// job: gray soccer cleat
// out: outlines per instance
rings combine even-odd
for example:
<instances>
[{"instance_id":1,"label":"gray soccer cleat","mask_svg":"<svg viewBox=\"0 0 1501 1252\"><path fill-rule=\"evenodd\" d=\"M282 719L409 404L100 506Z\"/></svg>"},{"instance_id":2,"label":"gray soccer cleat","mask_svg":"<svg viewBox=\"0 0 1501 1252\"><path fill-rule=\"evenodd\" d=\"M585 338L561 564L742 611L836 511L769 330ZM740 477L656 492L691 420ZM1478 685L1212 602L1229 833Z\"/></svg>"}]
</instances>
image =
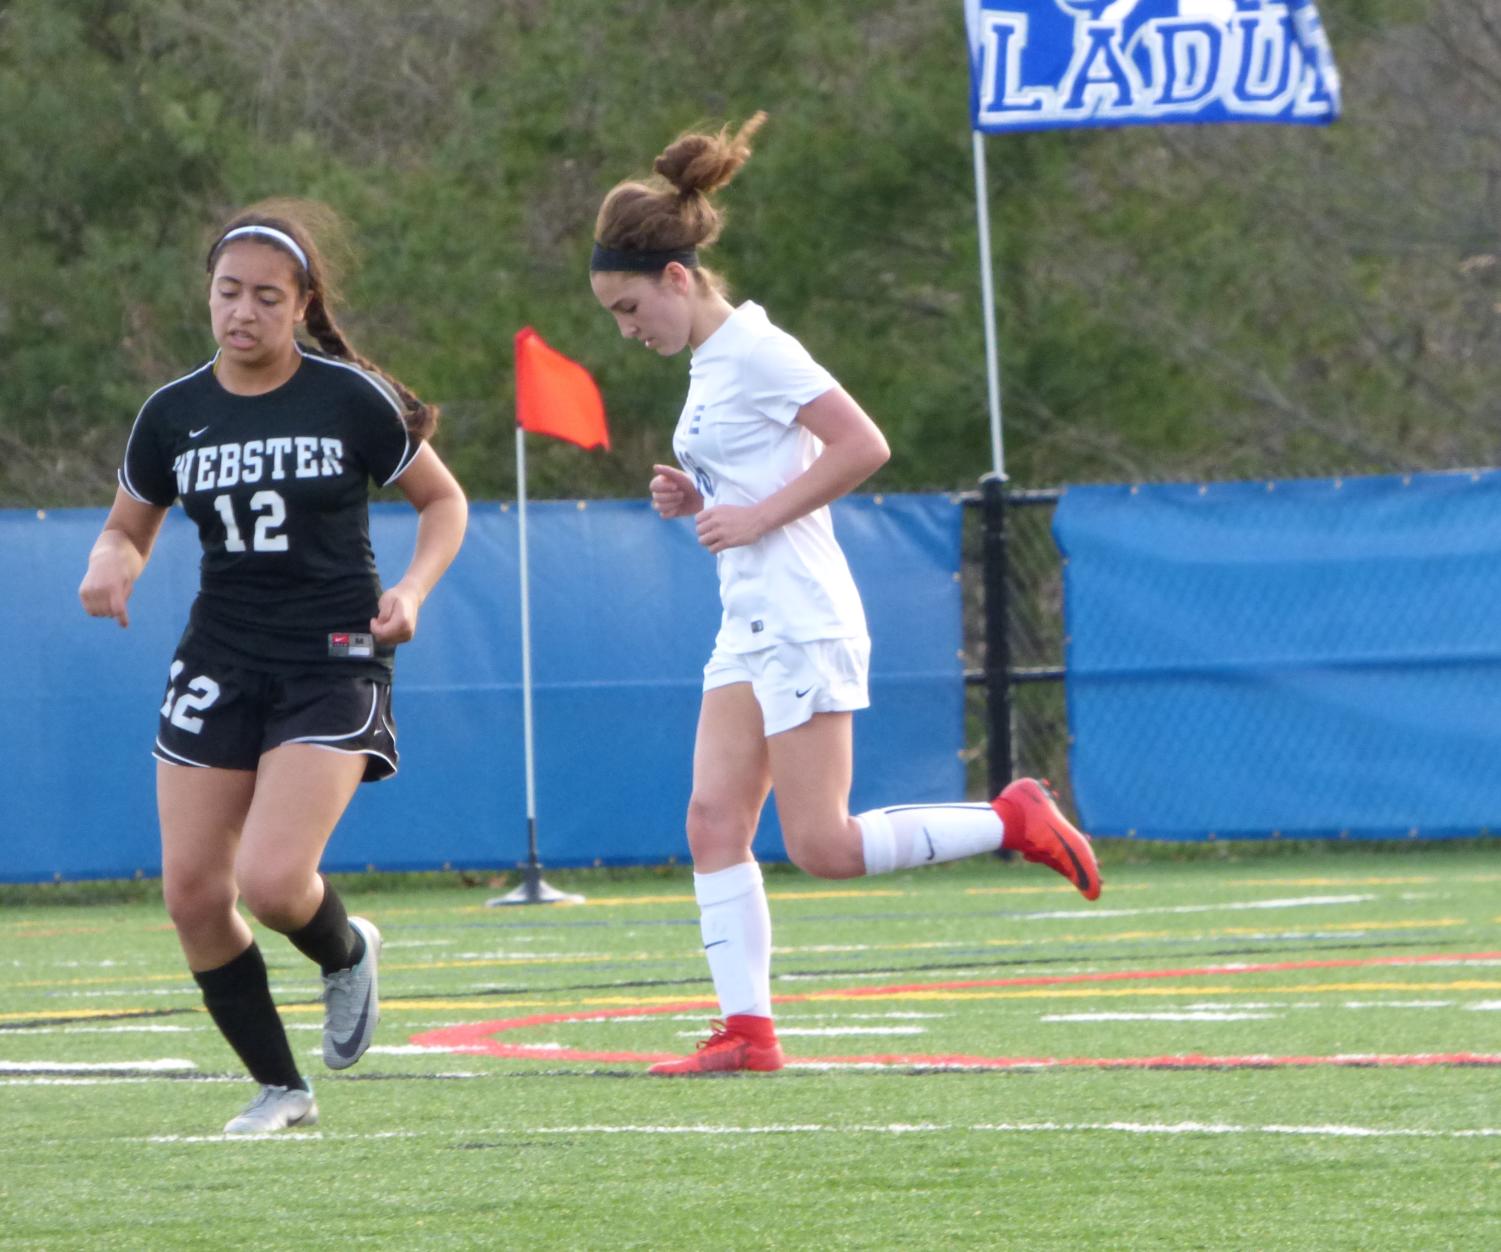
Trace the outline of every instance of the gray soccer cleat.
<instances>
[{"instance_id":1,"label":"gray soccer cleat","mask_svg":"<svg viewBox=\"0 0 1501 1252\"><path fill-rule=\"evenodd\" d=\"M379 930L367 919L355 916L348 920L365 940L365 951L360 961L350 968L323 976L325 1013L322 1053L325 1064L332 1069L348 1068L357 1062L369 1046L379 1019L377 969L382 940Z\"/></svg>"},{"instance_id":2,"label":"gray soccer cleat","mask_svg":"<svg viewBox=\"0 0 1501 1252\"><path fill-rule=\"evenodd\" d=\"M258 1094L244 1110L225 1125L223 1133L233 1135L265 1134L289 1128L313 1126L318 1122L318 1110L312 1091L264 1084Z\"/></svg>"}]
</instances>

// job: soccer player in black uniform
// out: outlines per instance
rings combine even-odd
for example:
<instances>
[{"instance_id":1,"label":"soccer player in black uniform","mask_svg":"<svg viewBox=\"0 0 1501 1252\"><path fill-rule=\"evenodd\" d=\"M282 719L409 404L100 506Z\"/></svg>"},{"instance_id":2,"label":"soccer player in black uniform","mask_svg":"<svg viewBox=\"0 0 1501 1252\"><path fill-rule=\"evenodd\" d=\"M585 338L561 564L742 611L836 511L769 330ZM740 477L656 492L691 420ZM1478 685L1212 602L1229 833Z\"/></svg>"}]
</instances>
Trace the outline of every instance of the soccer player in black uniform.
<instances>
[{"instance_id":1,"label":"soccer player in black uniform","mask_svg":"<svg viewBox=\"0 0 1501 1252\"><path fill-rule=\"evenodd\" d=\"M324 1061L335 1070L354 1064L368 1047L378 1015L376 968L381 940L373 923L349 915L318 867L326 842L360 782L388 778L398 767L390 691L395 646L414 637L420 607L462 544L468 508L461 488L427 441L438 413L354 351L334 320L324 263L309 225L329 211L302 202L274 200L245 210L220 230L208 254L210 315L218 351L210 362L157 390L143 405L128 438L115 501L89 559L79 595L87 612L128 625L127 603L168 509L177 498L198 528L203 551L200 588L169 670L155 747L165 902L208 1012L262 1089L225 1132L256 1133L316 1123L318 1106L294 1058L269 990L265 962L236 901L320 965L325 985ZM414 554L400 581L382 591L369 540L367 502L370 482L397 487L420 514ZM322 351L305 351L294 332L301 325Z\"/></svg>"}]
</instances>

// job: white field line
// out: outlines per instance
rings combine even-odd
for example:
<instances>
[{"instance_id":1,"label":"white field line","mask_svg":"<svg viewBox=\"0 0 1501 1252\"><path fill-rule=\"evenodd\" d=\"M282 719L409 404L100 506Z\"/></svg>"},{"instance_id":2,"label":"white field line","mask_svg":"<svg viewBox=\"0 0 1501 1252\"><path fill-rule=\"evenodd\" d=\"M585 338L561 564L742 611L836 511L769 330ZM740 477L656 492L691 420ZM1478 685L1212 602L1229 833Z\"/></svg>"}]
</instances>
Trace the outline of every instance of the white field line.
<instances>
[{"instance_id":1,"label":"white field line","mask_svg":"<svg viewBox=\"0 0 1501 1252\"><path fill-rule=\"evenodd\" d=\"M371 1045L366 1051L365 1055L408 1056L425 1056L458 1055L455 1049L448 1047L430 1047L419 1045L405 1044L403 1045ZM575 1045L555 1042L544 1042L528 1043L526 1047L541 1050L562 1051ZM322 1056L321 1046L305 1049L305 1056Z\"/></svg>"},{"instance_id":2,"label":"white field line","mask_svg":"<svg viewBox=\"0 0 1501 1252\"><path fill-rule=\"evenodd\" d=\"M1108 1132L1154 1135L1206 1134L1221 1135L1273 1134L1323 1137L1417 1138L1424 1139L1501 1137L1501 1128L1442 1130L1335 1125L1307 1126L1181 1122L1177 1123L1071 1123L1043 1122L1039 1123L986 1123L966 1125L919 1124L857 1125L801 1124L754 1126L692 1125L684 1126L596 1125L537 1127L516 1133L572 1135L587 1134L741 1135L821 1133L895 1135L923 1133L1057 1133Z\"/></svg>"},{"instance_id":3,"label":"white field line","mask_svg":"<svg viewBox=\"0 0 1501 1252\"><path fill-rule=\"evenodd\" d=\"M452 1017L425 1019L402 1019L400 1026L395 1028L397 1033L409 1031L445 1029L465 1024L468 1019L458 1020ZM323 1028L321 1023L298 1025L297 1028L321 1032ZM292 1029L291 1023L286 1028Z\"/></svg>"},{"instance_id":4,"label":"white field line","mask_svg":"<svg viewBox=\"0 0 1501 1252\"><path fill-rule=\"evenodd\" d=\"M44 1076L9 1078L0 1076L0 1087L31 1086L90 1086L142 1084L169 1081L172 1076L165 1077L141 1074L137 1075L121 1075L70 1077ZM237 1077L193 1074L191 1081L209 1083L233 1083L244 1085L247 1080L242 1076Z\"/></svg>"},{"instance_id":5,"label":"white field line","mask_svg":"<svg viewBox=\"0 0 1501 1252\"><path fill-rule=\"evenodd\" d=\"M493 951L472 951L445 954L439 959L444 962L472 962L505 961L546 963L551 962L562 962L575 963L591 961L609 961L619 959L612 954L603 952L549 952L529 951L521 952L497 950ZM675 959L668 955L660 959Z\"/></svg>"},{"instance_id":6,"label":"white field line","mask_svg":"<svg viewBox=\"0 0 1501 1252\"><path fill-rule=\"evenodd\" d=\"M148 1060L112 1062L59 1062L55 1061L21 1062L0 1060L0 1073L78 1074L126 1071L195 1072L198 1068L193 1061L176 1058L161 1058Z\"/></svg>"},{"instance_id":7,"label":"white field line","mask_svg":"<svg viewBox=\"0 0 1501 1252\"><path fill-rule=\"evenodd\" d=\"M291 1130L286 1131L247 1135L162 1135L130 1140L130 1142L171 1145L212 1143L217 1144L254 1142L305 1143L334 1139L345 1141L374 1141L420 1137L420 1132L404 1131L375 1132L362 1134L331 1134L321 1131L305 1131Z\"/></svg>"},{"instance_id":8,"label":"white field line","mask_svg":"<svg viewBox=\"0 0 1501 1252\"><path fill-rule=\"evenodd\" d=\"M33 1086L93 1086L162 1083L179 1075L157 1076L145 1074L68 1077L46 1076L24 1077L0 1077L0 1087ZM494 1075L471 1071L441 1071L419 1075L421 1079L476 1079ZM210 1083L246 1085L248 1080L243 1076L193 1074L190 1080L196 1083Z\"/></svg>"},{"instance_id":9,"label":"white field line","mask_svg":"<svg viewBox=\"0 0 1501 1252\"><path fill-rule=\"evenodd\" d=\"M106 990L66 990L52 993L65 998L115 998L126 1000L144 996L187 996L201 997L201 991L195 986L189 984L176 987L162 988L158 987L144 988L119 987Z\"/></svg>"},{"instance_id":10,"label":"white field line","mask_svg":"<svg viewBox=\"0 0 1501 1252\"><path fill-rule=\"evenodd\" d=\"M140 968L151 968L151 962L139 960L131 961L108 959L95 961L73 960L58 960L47 962L33 962L37 966L46 968L83 969L102 969L123 968L129 966Z\"/></svg>"},{"instance_id":11,"label":"white field line","mask_svg":"<svg viewBox=\"0 0 1501 1252\"><path fill-rule=\"evenodd\" d=\"M942 1020L950 1014L924 1012L898 1011L879 1013L826 1013L816 1012L806 1013L800 1012L794 1007L788 1007L778 1014L777 1021L783 1023L794 1021L835 1020L839 1021L858 1020Z\"/></svg>"},{"instance_id":12,"label":"white field line","mask_svg":"<svg viewBox=\"0 0 1501 1252\"><path fill-rule=\"evenodd\" d=\"M1490 1000L1486 1001L1481 1001L1465 1006L1466 1011L1501 1011L1501 1000Z\"/></svg>"},{"instance_id":13,"label":"white field line","mask_svg":"<svg viewBox=\"0 0 1501 1252\"><path fill-rule=\"evenodd\" d=\"M402 1019L400 1031L411 1031L448 1028L460 1024L450 1017L445 1019L413 1020ZM288 1033L297 1032L313 1032L321 1034L324 1028L321 1022L284 1022L284 1028ZM213 1030L212 1024L208 1023L202 1029ZM701 1014L699 1020L703 1020Z\"/></svg>"},{"instance_id":14,"label":"white field line","mask_svg":"<svg viewBox=\"0 0 1501 1252\"><path fill-rule=\"evenodd\" d=\"M367 1053L391 1056L429 1056L451 1051L446 1048L431 1047L409 1044L403 1045L373 1045L366 1049ZM321 1047L306 1050L308 1055L321 1055Z\"/></svg>"},{"instance_id":15,"label":"white field line","mask_svg":"<svg viewBox=\"0 0 1501 1252\"><path fill-rule=\"evenodd\" d=\"M209 1025L194 1027L179 1025L141 1024L135 1025L92 1026L31 1026L13 1027L5 1031L6 1035L14 1034L29 1037L34 1035L49 1034L156 1033L191 1033L196 1029L210 1029Z\"/></svg>"},{"instance_id":16,"label":"white field line","mask_svg":"<svg viewBox=\"0 0 1501 1252\"><path fill-rule=\"evenodd\" d=\"M186 985L175 987L134 988L123 987L95 990L65 990L51 993L64 998L133 1000L140 997L188 997L198 1000L202 993L196 986ZM270 991L276 997L305 999L319 995L319 988L311 983L291 984L271 984Z\"/></svg>"},{"instance_id":17,"label":"white field line","mask_svg":"<svg viewBox=\"0 0 1501 1252\"><path fill-rule=\"evenodd\" d=\"M893 976L892 970L883 971L842 971L832 976L842 980L881 980L890 981ZM817 973L810 974L788 973L777 973L772 976L773 983L791 983L807 981L818 982L828 982L832 975ZM946 968L945 973L953 979L978 978L993 974L993 970L987 967L968 967Z\"/></svg>"},{"instance_id":18,"label":"white field line","mask_svg":"<svg viewBox=\"0 0 1501 1252\"><path fill-rule=\"evenodd\" d=\"M1327 1138L1413 1139L1417 1140L1501 1138L1501 1126L1449 1130L1348 1125L1255 1125L1209 1122L1147 1123L1123 1122L1093 1123L1040 1122L955 1125L928 1123L856 1124L775 1124L756 1126L712 1125L578 1125L487 1128L467 1133L505 1137L541 1135L574 1136L697 1136L710 1137L851 1134L882 1136L980 1134L1117 1134L1172 1137L1190 1135L1225 1136L1259 1135ZM448 1137L452 1130L420 1132L378 1132L362 1134L287 1131L251 1136L203 1135L158 1135L126 1141L165 1146L273 1142L285 1144Z\"/></svg>"},{"instance_id":19,"label":"white field line","mask_svg":"<svg viewBox=\"0 0 1501 1252\"><path fill-rule=\"evenodd\" d=\"M1073 1022L1232 1022L1279 1019L1281 1014L1214 1011L1185 1011L1181 1012L1134 1013L1128 1012L1113 1013L1109 1012L1043 1015L1038 1020L1048 1023Z\"/></svg>"}]
</instances>

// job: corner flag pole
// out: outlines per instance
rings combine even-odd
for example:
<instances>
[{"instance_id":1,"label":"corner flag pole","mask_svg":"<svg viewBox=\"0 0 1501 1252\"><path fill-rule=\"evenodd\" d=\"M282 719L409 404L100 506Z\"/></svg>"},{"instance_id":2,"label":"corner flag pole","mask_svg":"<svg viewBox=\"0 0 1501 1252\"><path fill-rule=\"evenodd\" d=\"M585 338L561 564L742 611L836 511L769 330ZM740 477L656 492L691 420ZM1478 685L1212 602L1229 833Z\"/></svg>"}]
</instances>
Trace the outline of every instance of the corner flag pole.
<instances>
[{"instance_id":1,"label":"corner flag pole","mask_svg":"<svg viewBox=\"0 0 1501 1252\"><path fill-rule=\"evenodd\" d=\"M584 896L562 892L552 887L542 878L537 839L532 685L525 440L525 429L518 423L516 430L519 534L519 574L521 614L522 666L525 777L528 854L521 884L507 894L487 900L489 906L546 903L575 903L583 901Z\"/></svg>"},{"instance_id":2,"label":"corner flag pole","mask_svg":"<svg viewBox=\"0 0 1501 1252\"><path fill-rule=\"evenodd\" d=\"M524 727L528 852L522 884L507 895L486 901L491 905L554 902L581 902L584 897L555 890L542 881L537 845L531 654L525 431L543 434L572 443L587 450L599 446L609 449L609 437L602 398L595 382L584 367L548 346L532 327L524 327L515 334L516 450L518 485Z\"/></svg>"}]
</instances>

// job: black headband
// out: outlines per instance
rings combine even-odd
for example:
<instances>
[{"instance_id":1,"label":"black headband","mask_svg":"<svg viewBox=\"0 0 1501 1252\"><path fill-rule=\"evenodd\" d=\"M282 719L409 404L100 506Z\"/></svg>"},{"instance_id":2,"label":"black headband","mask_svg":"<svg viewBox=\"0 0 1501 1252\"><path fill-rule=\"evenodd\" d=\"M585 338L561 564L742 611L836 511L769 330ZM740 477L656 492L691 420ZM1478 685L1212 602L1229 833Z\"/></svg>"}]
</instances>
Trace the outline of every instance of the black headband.
<instances>
[{"instance_id":1,"label":"black headband","mask_svg":"<svg viewBox=\"0 0 1501 1252\"><path fill-rule=\"evenodd\" d=\"M596 242L591 256L590 265L591 272L614 271L643 272L649 273L663 270L669 263L676 262L688 268L697 268L700 262L694 248L663 250L626 249L608 248Z\"/></svg>"}]
</instances>

